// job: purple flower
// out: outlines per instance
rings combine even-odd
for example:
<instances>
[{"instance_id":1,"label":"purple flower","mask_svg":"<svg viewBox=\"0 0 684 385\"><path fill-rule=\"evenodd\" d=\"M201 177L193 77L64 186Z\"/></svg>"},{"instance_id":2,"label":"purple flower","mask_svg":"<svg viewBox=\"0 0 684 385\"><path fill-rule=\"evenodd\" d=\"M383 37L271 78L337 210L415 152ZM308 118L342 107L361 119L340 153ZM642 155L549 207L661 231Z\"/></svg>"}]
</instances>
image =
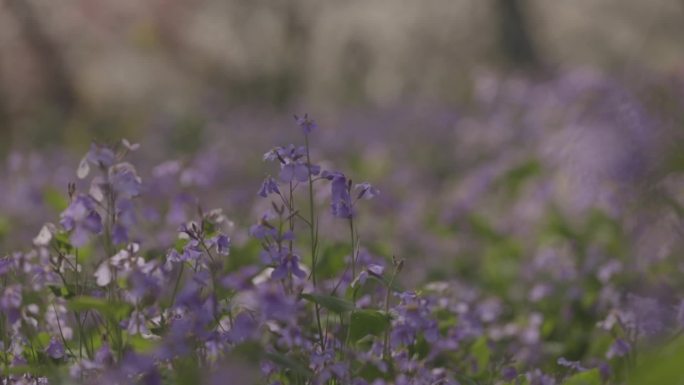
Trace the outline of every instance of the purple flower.
<instances>
[{"instance_id":1,"label":"purple flower","mask_svg":"<svg viewBox=\"0 0 684 385\"><path fill-rule=\"evenodd\" d=\"M264 160L273 161L278 160L282 169L279 174L279 179L284 182L304 182L308 180L311 175L318 175L321 170L319 166L312 165L309 167L306 162L306 147L297 147L291 145L287 147L277 147L263 155ZM260 190L260 196L265 187L270 187L267 185Z\"/></svg>"},{"instance_id":2,"label":"purple flower","mask_svg":"<svg viewBox=\"0 0 684 385\"><path fill-rule=\"evenodd\" d=\"M309 177L308 168L304 163L293 163L282 164L279 178L284 182L290 182L294 181L303 182L307 181Z\"/></svg>"},{"instance_id":3,"label":"purple flower","mask_svg":"<svg viewBox=\"0 0 684 385\"><path fill-rule=\"evenodd\" d=\"M384 267L380 265L370 263L364 270L360 272L357 279L359 284L364 285L369 275L377 277L381 277L384 271Z\"/></svg>"},{"instance_id":4,"label":"purple flower","mask_svg":"<svg viewBox=\"0 0 684 385\"><path fill-rule=\"evenodd\" d=\"M353 207L349 191L350 189L348 181L345 175L337 172L336 174L329 174L331 179L331 211L334 217L346 219L353 217Z\"/></svg>"},{"instance_id":5,"label":"purple flower","mask_svg":"<svg viewBox=\"0 0 684 385\"><path fill-rule=\"evenodd\" d=\"M552 377L545 374L538 369L534 369L536 370L526 373L526 377L529 385L555 385L556 381Z\"/></svg>"},{"instance_id":6,"label":"purple flower","mask_svg":"<svg viewBox=\"0 0 684 385\"><path fill-rule=\"evenodd\" d=\"M302 279L306 278L306 273L299 265L299 258L296 254L289 253L282 257L280 262L278 266L274 269L271 275L272 278L278 280L286 278L290 274Z\"/></svg>"},{"instance_id":7,"label":"purple flower","mask_svg":"<svg viewBox=\"0 0 684 385\"><path fill-rule=\"evenodd\" d=\"M362 182L364 183L357 184L355 187L359 192L356 199L371 199L375 197L380 194L380 191L367 182Z\"/></svg>"},{"instance_id":8,"label":"purple flower","mask_svg":"<svg viewBox=\"0 0 684 385\"><path fill-rule=\"evenodd\" d=\"M264 239L268 237L276 237L278 233L277 229L269 223L269 220L273 218L273 213L267 212L263 214L258 223L250 227L249 231L250 235L258 239Z\"/></svg>"},{"instance_id":9,"label":"purple flower","mask_svg":"<svg viewBox=\"0 0 684 385\"><path fill-rule=\"evenodd\" d=\"M501 372L502 377L504 381L508 381L509 382L514 380L517 376L517 371L514 367L508 366L504 368L503 368Z\"/></svg>"},{"instance_id":10,"label":"purple flower","mask_svg":"<svg viewBox=\"0 0 684 385\"><path fill-rule=\"evenodd\" d=\"M20 312L19 310L22 304L23 297L22 294L22 286L18 284L15 285L11 285L6 287L0 300L0 310L7 315L8 318L11 324L15 322L20 318Z\"/></svg>"},{"instance_id":11,"label":"purple flower","mask_svg":"<svg viewBox=\"0 0 684 385\"><path fill-rule=\"evenodd\" d=\"M113 364L113 355L110 348L108 343L105 342L97 351L94 358L95 362L103 366L109 366Z\"/></svg>"},{"instance_id":12,"label":"purple flower","mask_svg":"<svg viewBox=\"0 0 684 385\"><path fill-rule=\"evenodd\" d=\"M280 194L280 192L276 181L270 176L268 176L262 183L261 187L258 193L258 195L265 198L269 195L273 193Z\"/></svg>"},{"instance_id":13,"label":"purple flower","mask_svg":"<svg viewBox=\"0 0 684 385\"><path fill-rule=\"evenodd\" d=\"M295 319L297 312L297 305L293 298L286 295L281 287L273 285L263 285L259 287L258 298L258 302L261 308L261 313L265 320L291 321Z\"/></svg>"},{"instance_id":14,"label":"purple flower","mask_svg":"<svg viewBox=\"0 0 684 385\"><path fill-rule=\"evenodd\" d=\"M101 233L102 229L102 220L99 214L94 210L95 204L92 198L83 194L79 194L73 199L69 205L61 214L60 222L66 231L71 231L70 240L73 245L77 247L81 247L87 242L91 235Z\"/></svg>"},{"instance_id":15,"label":"purple flower","mask_svg":"<svg viewBox=\"0 0 684 385\"><path fill-rule=\"evenodd\" d=\"M5 274L11 270L13 263L13 261L9 258L0 258L0 276L4 275Z\"/></svg>"},{"instance_id":16,"label":"purple flower","mask_svg":"<svg viewBox=\"0 0 684 385\"><path fill-rule=\"evenodd\" d=\"M133 270L128 277L129 287L126 297L129 302L135 304L139 303L147 298L152 299L157 299L161 292L161 287L158 280L148 274L146 274L139 270Z\"/></svg>"},{"instance_id":17,"label":"purple flower","mask_svg":"<svg viewBox=\"0 0 684 385\"><path fill-rule=\"evenodd\" d=\"M630 352L631 348L630 344L626 341L624 339L618 338L610 347L606 355L607 358L622 357L626 355Z\"/></svg>"},{"instance_id":18,"label":"purple flower","mask_svg":"<svg viewBox=\"0 0 684 385\"><path fill-rule=\"evenodd\" d=\"M130 163L121 163L112 167L109 171L110 182L114 191L120 196L127 198L138 196L141 192L142 182L135 169Z\"/></svg>"},{"instance_id":19,"label":"purple flower","mask_svg":"<svg viewBox=\"0 0 684 385\"><path fill-rule=\"evenodd\" d=\"M579 361L570 361L563 357L559 357L557 361L558 364L565 367L581 372L582 371L586 371L587 369L583 367Z\"/></svg>"},{"instance_id":20,"label":"purple flower","mask_svg":"<svg viewBox=\"0 0 684 385\"><path fill-rule=\"evenodd\" d=\"M229 255L229 250L231 243L231 242L230 238L225 235L221 234L222 235L217 236L215 240L216 247L219 254L224 256Z\"/></svg>"},{"instance_id":21,"label":"purple flower","mask_svg":"<svg viewBox=\"0 0 684 385\"><path fill-rule=\"evenodd\" d=\"M127 243L129 240L128 232L127 228L122 225L118 222L114 227L112 233L112 242L117 245Z\"/></svg>"},{"instance_id":22,"label":"purple flower","mask_svg":"<svg viewBox=\"0 0 684 385\"><path fill-rule=\"evenodd\" d=\"M61 219L60 222L63 227L68 231L72 230L78 222L82 222L93 209L95 204L91 198L82 194L78 194L70 203L68 207L60 215Z\"/></svg>"},{"instance_id":23,"label":"purple flower","mask_svg":"<svg viewBox=\"0 0 684 385\"><path fill-rule=\"evenodd\" d=\"M199 242L195 240L190 240L183 249L183 252L181 256L181 261L192 262L196 261L200 259L203 253Z\"/></svg>"},{"instance_id":24,"label":"purple flower","mask_svg":"<svg viewBox=\"0 0 684 385\"><path fill-rule=\"evenodd\" d=\"M233 343L239 343L249 339L253 338L258 326L256 320L246 312L242 312L235 316L232 322L232 326L229 332L229 340Z\"/></svg>"},{"instance_id":25,"label":"purple flower","mask_svg":"<svg viewBox=\"0 0 684 385\"><path fill-rule=\"evenodd\" d=\"M314 130L318 128L317 125L314 120L310 119L306 113L303 117L299 117L296 115L294 116L297 123L303 131L305 135L309 134Z\"/></svg>"},{"instance_id":26,"label":"purple flower","mask_svg":"<svg viewBox=\"0 0 684 385\"><path fill-rule=\"evenodd\" d=\"M107 168L113 164L115 160L115 154L110 148L92 143L89 151L86 156L87 160L94 165Z\"/></svg>"},{"instance_id":27,"label":"purple flower","mask_svg":"<svg viewBox=\"0 0 684 385\"><path fill-rule=\"evenodd\" d=\"M49 356L54 359L60 359L64 357L65 353L65 349L63 344L56 339L55 338L51 338L49 345L46 347L45 351L48 355Z\"/></svg>"},{"instance_id":28,"label":"purple flower","mask_svg":"<svg viewBox=\"0 0 684 385\"><path fill-rule=\"evenodd\" d=\"M247 290L253 286L252 280L254 276L258 274L260 270L257 266L250 265L245 267L244 267L237 271L228 275L222 279L222 283L224 287L240 291Z\"/></svg>"}]
</instances>

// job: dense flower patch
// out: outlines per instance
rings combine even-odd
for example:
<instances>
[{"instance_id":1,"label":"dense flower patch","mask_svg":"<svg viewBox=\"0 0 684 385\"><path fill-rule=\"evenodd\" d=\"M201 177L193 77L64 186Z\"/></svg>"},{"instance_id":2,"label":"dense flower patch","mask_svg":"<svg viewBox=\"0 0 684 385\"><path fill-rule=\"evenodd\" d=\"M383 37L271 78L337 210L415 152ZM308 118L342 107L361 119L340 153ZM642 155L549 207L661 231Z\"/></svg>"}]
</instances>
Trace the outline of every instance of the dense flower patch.
<instances>
[{"instance_id":1,"label":"dense flower patch","mask_svg":"<svg viewBox=\"0 0 684 385\"><path fill-rule=\"evenodd\" d=\"M614 131L615 121L601 113L582 114L582 127L610 127L582 135L569 123L547 136L534 136L541 122L562 120L559 107L582 92L562 87L554 102L546 90L503 87L499 97L524 92L544 105L542 114L523 116L526 143L537 142L539 158L556 167L555 181L538 159L511 152L481 165L466 157L478 171L466 176L455 197L433 196L442 211L436 220L429 206L419 215L408 206L394 214L401 192L386 190L317 159L313 144L326 133L308 116L295 117L299 143L273 147L262 156L271 173L251 190L260 210L243 230L220 208L208 207L180 186L211 185L217 174L199 160L187 166L173 160L138 170L130 159L145 148L125 140L112 145L95 144L71 171L66 195L52 190L40 197L61 210L58 216L38 230L30 246L0 258L0 311L0 359L4 383L277 384L518 384L537 385L568 384L677 383L677 362L684 354L678 338L684 326L684 315L676 239L656 233L663 247L652 259L639 260L637 242L653 242L654 235L638 228L651 213L634 206L636 191L620 194L620 189L648 176L649 151L660 147L642 128L650 116L633 101L627 102L632 118L621 122L624 136ZM418 283L414 277L425 257L406 255L421 242L431 243L438 252L458 252L455 275L432 270ZM589 142L566 151L585 151L605 161L592 163L591 183L577 182L580 163L564 164L563 154L543 152L574 135ZM492 126L520 115L513 101L501 106L484 84L480 91L486 116L463 124ZM405 216L425 226L422 234L400 232L396 249L384 246L380 229ZM491 218L490 203L503 201L512 208L509 220L529 219L525 228ZM677 215L676 181L664 180L658 187ZM470 241L455 245L437 236L455 225ZM602 83L589 87L592 93L606 92L625 105L622 93ZM513 146L523 139L495 131L494 141ZM590 146L624 140L612 154ZM469 140L490 144L480 132ZM531 199L542 211L528 210ZM404 200L431 191L429 186ZM554 201L567 193L571 199Z\"/></svg>"}]
</instances>

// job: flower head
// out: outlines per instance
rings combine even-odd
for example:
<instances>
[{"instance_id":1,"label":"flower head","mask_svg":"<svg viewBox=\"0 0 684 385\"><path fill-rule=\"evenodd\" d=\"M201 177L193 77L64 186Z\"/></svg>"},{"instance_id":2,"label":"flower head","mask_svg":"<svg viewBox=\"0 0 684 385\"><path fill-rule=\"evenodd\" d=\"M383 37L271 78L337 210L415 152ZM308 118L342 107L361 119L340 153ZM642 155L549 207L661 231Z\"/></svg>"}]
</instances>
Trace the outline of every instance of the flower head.
<instances>
[{"instance_id":1,"label":"flower head","mask_svg":"<svg viewBox=\"0 0 684 385\"><path fill-rule=\"evenodd\" d=\"M300 117L296 115L294 117L297 123L303 131L305 135L309 134L313 131L318 128L317 125L314 120L310 119L307 113L302 117Z\"/></svg>"}]
</instances>

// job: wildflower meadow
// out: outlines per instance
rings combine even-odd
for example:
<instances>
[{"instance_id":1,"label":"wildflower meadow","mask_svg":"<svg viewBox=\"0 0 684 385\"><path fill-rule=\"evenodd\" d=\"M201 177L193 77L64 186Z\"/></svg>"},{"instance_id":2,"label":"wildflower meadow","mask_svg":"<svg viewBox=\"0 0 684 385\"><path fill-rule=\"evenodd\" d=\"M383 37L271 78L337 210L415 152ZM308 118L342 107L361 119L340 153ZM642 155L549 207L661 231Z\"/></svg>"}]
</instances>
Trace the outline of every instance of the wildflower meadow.
<instances>
[{"instance_id":1,"label":"wildflower meadow","mask_svg":"<svg viewBox=\"0 0 684 385\"><path fill-rule=\"evenodd\" d=\"M0 356L3 384L190 384L519 385L682 384L684 308L681 217L682 213L681 138L676 119L668 120L607 77L577 72L546 82L482 78L476 96L477 106L455 113L444 109L425 114L407 109L378 116L358 116L333 128L307 114L277 120L273 138L287 138L283 144L254 143L230 150L207 146L181 159L162 160L154 138L93 143L82 157L56 153L11 153L3 167L1 233L4 247L0 265ZM385 135L405 131L434 140L416 149ZM681 88L658 83L653 90L673 93L681 108ZM242 180L240 169L252 169L263 178ZM246 125L270 124L257 117ZM667 116L682 114L676 106Z\"/></svg>"}]
</instances>

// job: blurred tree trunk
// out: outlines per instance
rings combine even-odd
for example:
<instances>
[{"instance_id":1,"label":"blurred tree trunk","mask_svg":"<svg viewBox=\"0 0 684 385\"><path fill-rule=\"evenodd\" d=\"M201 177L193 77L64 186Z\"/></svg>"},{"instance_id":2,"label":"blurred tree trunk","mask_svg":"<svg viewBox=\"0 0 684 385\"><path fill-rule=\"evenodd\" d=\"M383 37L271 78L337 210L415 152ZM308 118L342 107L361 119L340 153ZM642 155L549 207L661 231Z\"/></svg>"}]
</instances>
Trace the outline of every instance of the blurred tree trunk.
<instances>
[{"instance_id":1,"label":"blurred tree trunk","mask_svg":"<svg viewBox=\"0 0 684 385\"><path fill-rule=\"evenodd\" d=\"M4 82L4 72L2 66L2 62L0 59L0 158L3 157L10 145L12 140L12 124L10 112L10 106L8 101L8 97ZM2 51L0 55L4 54Z\"/></svg>"},{"instance_id":2,"label":"blurred tree trunk","mask_svg":"<svg viewBox=\"0 0 684 385\"><path fill-rule=\"evenodd\" d=\"M527 10L525 0L496 0L496 10L498 18L500 48L506 59L510 64L516 67L529 68L534 68L539 66L539 59L532 39L530 34L526 11Z\"/></svg>"},{"instance_id":3,"label":"blurred tree trunk","mask_svg":"<svg viewBox=\"0 0 684 385\"><path fill-rule=\"evenodd\" d=\"M44 29L29 0L6 0L7 8L16 19L23 35L28 45L39 62L43 71L44 82L50 107L55 108L65 117L70 115L77 106L78 96L66 64L56 44Z\"/></svg>"},{"instance_id":4,"label":"blurred tree trunk","mask_svg":"<svg viewBox=\"0 0 684 385\"><path fill-rule=\"evenodd\" d=\"M2 78L0 78L0 157L4 155L10 144L12 140L12 131L10 115L9 108L5 94L5 90L2 82Z\"/></svg>"}]
</instances>

